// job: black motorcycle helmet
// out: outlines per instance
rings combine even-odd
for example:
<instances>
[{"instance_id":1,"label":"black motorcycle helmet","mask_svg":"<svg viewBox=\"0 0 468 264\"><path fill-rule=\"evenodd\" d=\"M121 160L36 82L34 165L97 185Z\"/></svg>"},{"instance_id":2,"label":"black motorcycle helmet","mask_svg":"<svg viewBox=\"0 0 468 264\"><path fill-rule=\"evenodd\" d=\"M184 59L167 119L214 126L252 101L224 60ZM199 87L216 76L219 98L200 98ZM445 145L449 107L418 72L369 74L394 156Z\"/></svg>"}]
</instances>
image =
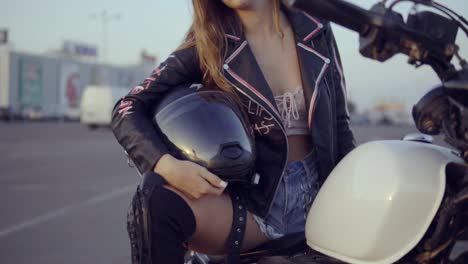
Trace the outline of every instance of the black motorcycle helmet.
<instances>
[{"instance_id":1,"label":"black motorcycle helmet","mask_svg":"<svg viewBox=\"0 0 468 264\"><path fill-rule=\"evenodd\" d=\"M234 99L228 93L219 90L196 86L183 85L172 89L164 97L156 107L153 120L165 139L168 146L173 151L173 155L180 159L189 160L205 167L223 180L232 183L257 183L258 179L254 177L253 169L256 157L254 140L248 125L244 121L242 113Z\"/></svg>"}]
</instances>

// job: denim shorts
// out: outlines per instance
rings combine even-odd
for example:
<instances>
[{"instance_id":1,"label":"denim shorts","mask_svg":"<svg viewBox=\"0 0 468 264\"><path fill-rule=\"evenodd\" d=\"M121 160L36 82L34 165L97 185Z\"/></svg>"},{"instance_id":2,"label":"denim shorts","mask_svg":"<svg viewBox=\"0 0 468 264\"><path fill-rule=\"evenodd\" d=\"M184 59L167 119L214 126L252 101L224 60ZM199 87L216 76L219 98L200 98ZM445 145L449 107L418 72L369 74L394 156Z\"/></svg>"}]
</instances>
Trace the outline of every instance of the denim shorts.
<instances>
[{"instance_id":1,"label":"denim shorts","mask_svg":"<svg viewBox=\"0 0 468 264\"><path fill-rule=\"evenodd\" d=\"M269 214L265 218L261 218L255 215L253 216L262 231L268 239L276 239L287 234L304 231L307 214L319 190L318 175L318 158L314 150L301 160L291 162L287 165L280 183Z\"/></svg>"}]
</instances>

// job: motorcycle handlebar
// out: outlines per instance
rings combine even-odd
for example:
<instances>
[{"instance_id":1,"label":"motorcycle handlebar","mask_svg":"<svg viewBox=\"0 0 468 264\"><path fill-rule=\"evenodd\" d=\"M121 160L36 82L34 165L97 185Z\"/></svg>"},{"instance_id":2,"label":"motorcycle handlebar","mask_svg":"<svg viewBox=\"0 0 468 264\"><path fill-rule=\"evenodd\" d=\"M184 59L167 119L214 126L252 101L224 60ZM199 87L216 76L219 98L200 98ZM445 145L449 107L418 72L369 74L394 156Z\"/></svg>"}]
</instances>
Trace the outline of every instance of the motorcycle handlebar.
<instances>
[{"instance_id":1,"label":"motorcycle handlebar","mask_svg":"<svg viewBox=\"0 0 468 264\"><path fill-rule=\"evenodd\" d=\"M364 9L351 3L340 0L285 0L285 4L293 8L305 11L311 15L330 21L357 32L362 35L366 33L370 26L373 26L383 28L401 28L401 23L388 18L382 15L369 10Z\"/></svg>"},{"instance_id":2,"label":"motorcycle handlebar","mask_svg":"<svg viewBox=\"0 0 468 264\"><path fill-rule=\"evenodd\" d=\"M314 16L322 18L333 22L357 32L361 34L367 28L366 23L369 19L368 11L347 2L331 0L290 0L285 3L294 8L302 10Z\"/></svg>"},{"instance_id":3,"label":"motorcycle handlebar","mask_svg":"<svg viewBox=\"0 0 468 264\"><path fill-rule=\"evenodd\" d=\"M416 41L426 43L429 45L436 45L441 44L439 40L435 39L416 29L406 25L402 18L398 18L398 16L393 16L386 12L386 10L380 10L380 13L375 10L367 10L343 0L283 0L287 6L304 11L309 14L335 23L359 33L362 37L367 34L371 28L377 28L385 30L389 32L394 32L403 37Z\"/></svg>"},{"instance_id":4,"label":"motorcycle handlebar","mask_svg":"<svg viewBox=\"0 0 468 264\"><path fill-rule=\"evenodd\" d=\"M427 53L435 54L435 57L439 57L440 61L434 60L431 65L438 74L440 78L445 80L452 72L446 73L452 70L450 62L446 60L445 50L447 44L442 40L433 38L425 32L406 24L401 15L393 11L387 9L382 5L375 5L371 10L367 10L343 0L282 0L286 5L295 9L301 10L313 16L335 23L359 33L361 37L369 42L366 48L367 53L362 55L378 60L383 61L389 58L398 52L410 55L412 48L416 46L422 50L428 51ZM389 44L390 49L381 49L385 44ZM377 31L380 32L379 39L375 39ZM376 58L375 50L381 50Z\"/></svg>"}]
</instances>

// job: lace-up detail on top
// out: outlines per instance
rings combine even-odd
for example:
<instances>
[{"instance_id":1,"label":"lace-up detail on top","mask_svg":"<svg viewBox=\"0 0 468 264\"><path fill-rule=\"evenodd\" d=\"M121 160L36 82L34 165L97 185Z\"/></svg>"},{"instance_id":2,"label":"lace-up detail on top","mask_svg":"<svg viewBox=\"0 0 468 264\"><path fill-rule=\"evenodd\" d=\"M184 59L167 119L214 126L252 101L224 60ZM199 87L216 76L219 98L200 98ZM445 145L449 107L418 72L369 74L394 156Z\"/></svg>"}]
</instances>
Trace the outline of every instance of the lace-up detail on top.
<instances>
[{"instance_id":1,"label":"lace-up detail on top","mask_svg":"<svg viewBox=\"0 0 468 264\"><path fill-rule=\"evenodd\" d=\"M307 114L304 97L302 91L302 87L298 87L297 89L292 92L287 92L281 95L275 96L275 100L279 110L281 117L283 123L286 129L286 135L299 135L308 134L307 119Z\"/></svg>"}]
</instances>

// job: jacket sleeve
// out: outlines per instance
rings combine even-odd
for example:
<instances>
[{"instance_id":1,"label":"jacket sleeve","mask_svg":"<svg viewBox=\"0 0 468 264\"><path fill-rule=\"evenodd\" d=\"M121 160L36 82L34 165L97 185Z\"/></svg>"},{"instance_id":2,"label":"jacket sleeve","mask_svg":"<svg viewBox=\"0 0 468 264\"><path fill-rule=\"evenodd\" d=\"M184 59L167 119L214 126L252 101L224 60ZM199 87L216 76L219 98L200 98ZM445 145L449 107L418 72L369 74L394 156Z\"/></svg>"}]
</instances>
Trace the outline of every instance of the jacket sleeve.
<instances>
[{"instance_id":1,"label":"jacket sleeve","mask_svg":"<svg viewBox=\"0 0 468 264\"><path fill-rule=\"evenodd\" d=\"M163 141L158 128L152 123L152 112L155 106L166 92L173 87L187 83L188 84L196 82L200 83L202 78L197 53L195 47L190 47L173 53L152 72L150 76L139 85L132 89L128 94L118 101L113 110L111 123L111 127L116 138L127 152L131 160L132 160L141 174L150 171L163 155L169 152Z\"/></svg>"},{"instance_id":2,"label":"jacket sleeve","mask_svg":"<svg viewBox=\"0 0 468 264\"><path fill-rule=\"evenodd\" d=\"M346 84L343 72L340 55L337 46L330 24L328 24L328 28L326 34L327 41L330 51L329 53L332 57L333 65L332 63L333 73L336 101L336 113L337 131L338 152L339 161L352 150L356 147L354 135L350 126L350 115L347 104L347 97Z\"/></svg>"}]
</instances>

